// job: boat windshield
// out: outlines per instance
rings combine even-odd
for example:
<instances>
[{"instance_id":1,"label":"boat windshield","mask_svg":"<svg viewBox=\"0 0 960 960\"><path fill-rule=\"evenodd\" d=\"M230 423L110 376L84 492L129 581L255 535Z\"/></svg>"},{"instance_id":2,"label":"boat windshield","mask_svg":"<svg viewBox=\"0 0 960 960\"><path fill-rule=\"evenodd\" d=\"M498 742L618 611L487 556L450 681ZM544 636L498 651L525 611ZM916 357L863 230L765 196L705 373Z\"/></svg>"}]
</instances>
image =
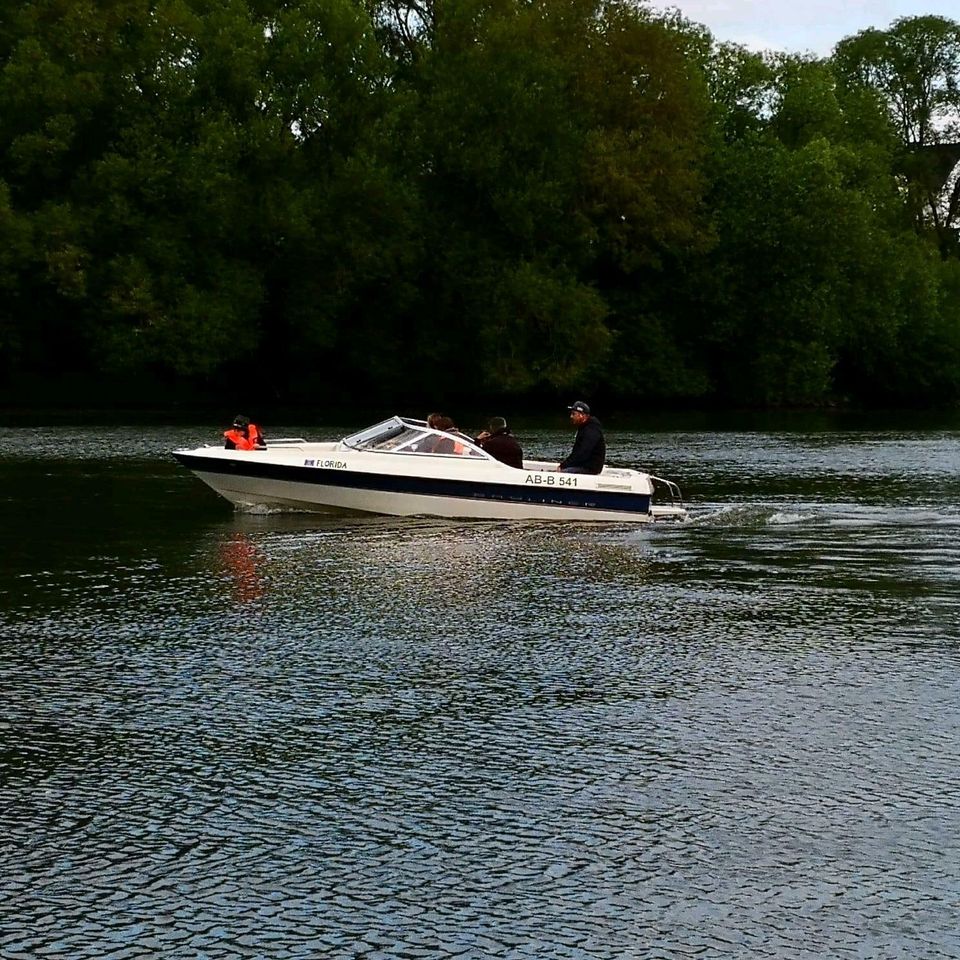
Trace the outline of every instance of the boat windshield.
<instances>
[{"instance_id":1,"label":"boat windshield","mask_svg":"<svg viewBox=\"0 0 960 960\"><path fill-rule=\"evenodd\" d=\"M388 442L392 439L399 436L410 428L400 418L394 417L358 432L343 439L343 443L348 446L359 449L369 449L382 442Z\"/></svg>"},{"instance_id":2,"label":"boat windshield","mask_svg":"<svg viewBox=\"0 0 960 960\"><path fill-rule=\"evenodd\" d=\"M410 454L450 455L489 459L488 455L475 446L468 438L431 429L423 421L409 420L394 417L343 439L344 445L360 450Z\"/></svg>"}]
</instances>

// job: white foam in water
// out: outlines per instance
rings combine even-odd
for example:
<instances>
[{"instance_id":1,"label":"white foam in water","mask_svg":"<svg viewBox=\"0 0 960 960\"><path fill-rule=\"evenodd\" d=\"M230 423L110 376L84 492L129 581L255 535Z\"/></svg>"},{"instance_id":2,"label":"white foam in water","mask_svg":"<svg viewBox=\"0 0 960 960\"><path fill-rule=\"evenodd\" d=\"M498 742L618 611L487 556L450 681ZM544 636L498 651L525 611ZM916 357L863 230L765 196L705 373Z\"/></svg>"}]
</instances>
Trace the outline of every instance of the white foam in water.
<instances>
[{"instance_id":1,"label":"white foam in water","mask_svg":"<svg viewBox=\"0 0 960 960\"><path fill-rule=\"evenodd\" d=\"M236 511L247 515L260 516L265 516L292 513L305 512L294 507L274 506L263 504L254 504L250 505L242 504L236 504Z\"/></svg>"},{"instance_id":2,"label":"white foam in water","mask_svg":"<svg viewBox=\"0 0 960 960\"><path fill-rule=\"evenodd\" d=\"M786 525L800 523L810 518L809 516L798 513L776 511L769 517L768 522L773 525Z\"/></svg>"},{"instance_id":3,"label":"white foam in water","mask_svg":"<svg viewBox=\"0 0 960 960\"><path fill-rule=\"evenodd\" d=\"M690 521L692 524L704 526L758 526L767 522L769 509L762 506L749 506L737 504L718 507L705 514L693 516Z\"/></svg>"}]
</instances>

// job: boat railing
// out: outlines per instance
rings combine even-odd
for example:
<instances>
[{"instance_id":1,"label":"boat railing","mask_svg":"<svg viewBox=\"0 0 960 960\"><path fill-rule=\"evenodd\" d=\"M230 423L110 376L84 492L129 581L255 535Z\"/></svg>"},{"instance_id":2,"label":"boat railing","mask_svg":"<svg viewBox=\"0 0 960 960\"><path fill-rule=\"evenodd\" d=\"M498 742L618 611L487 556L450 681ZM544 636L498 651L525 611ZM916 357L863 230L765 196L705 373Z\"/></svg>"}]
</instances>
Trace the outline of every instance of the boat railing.
<instances>
[{"instance_id":1,"label":"boat railing","mask_svg":"<svg viewBox=\"0 0 960 960\"><path fill-rule=\"evenodd\" d=\"M267 442L268 449L272 447L281 446L300 445L308 442L302 438L269 438Z\"/></svg>"},{"instance_id":2,"label":"boat railing","mask_svg":"<svg viewBox=\"0 0 960 960\"><path fill-rule=\"evenodd\" d=\"M653 475L648 475L652 483L661 485L669 491L671 502L682 507L684 506L682 496L679 487L675 482Z\"/></svg>"}]
</instances>

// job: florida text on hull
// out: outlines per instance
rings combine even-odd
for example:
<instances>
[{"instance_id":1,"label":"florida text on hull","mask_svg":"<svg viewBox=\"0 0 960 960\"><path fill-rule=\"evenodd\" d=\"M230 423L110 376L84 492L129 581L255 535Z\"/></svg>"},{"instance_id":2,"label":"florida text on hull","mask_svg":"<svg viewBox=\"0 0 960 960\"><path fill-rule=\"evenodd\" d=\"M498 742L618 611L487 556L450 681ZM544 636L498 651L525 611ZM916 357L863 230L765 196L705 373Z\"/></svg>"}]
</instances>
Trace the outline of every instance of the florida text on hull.
<instances>
[{"instance_id":1,"label":"florida text on hull","mask_svg":"<svg viewBox=\"0 0 960 960\"><path fill-rule=\"evenodd\" d=\"M675 484L639 471L607 466L599 475L560 473L556 464L526 459L522 470L497 461L464 436L431 429L424 421L394 417L335 442L309 442L298 438L271 441L265 450L241 451L210 447L175 451L175 458L221 495L238 505L325 512L343 510L402 516L420 515L483 519L560 519L646 522L657 519L681 519L686 516ZM670 498L666 505L654 504L655 490L665 490Z\"/></svg>"}]
</instances>

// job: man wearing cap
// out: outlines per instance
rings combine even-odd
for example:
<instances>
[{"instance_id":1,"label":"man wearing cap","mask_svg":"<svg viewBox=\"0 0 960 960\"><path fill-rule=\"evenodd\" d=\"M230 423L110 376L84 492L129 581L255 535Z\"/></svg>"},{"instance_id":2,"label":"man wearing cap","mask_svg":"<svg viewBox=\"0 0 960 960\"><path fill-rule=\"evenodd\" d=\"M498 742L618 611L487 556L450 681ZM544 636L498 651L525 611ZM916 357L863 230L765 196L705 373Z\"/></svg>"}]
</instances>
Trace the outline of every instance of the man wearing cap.
<instances>
[{"instance_id":1,"label":"man wearing cap","mask_svg":"<svg viewBox=\"0 0 960 960\"><path fill-rule=\"evenodd\" d=\"M493 457L509 466L519 469L523 469L523 458L522 447L511 432L504 417L493 417L489 422L488 429L477 436L474 442Z\"/></svg>"},{"instance_id":2,"label":"man wearing cap","mask_svg":"<svg viewBox=\"0 0 960 960\"><path fill-rule=\"evenodd\" d=\"M569 456L558 465L561 472L587 474L600 474L605 463L605 440L600 422L590 414L590 407L582 401L577 401L568 407L571 421L577 428L577 432L572 450Z\"/></svg>"}]
</instances>

